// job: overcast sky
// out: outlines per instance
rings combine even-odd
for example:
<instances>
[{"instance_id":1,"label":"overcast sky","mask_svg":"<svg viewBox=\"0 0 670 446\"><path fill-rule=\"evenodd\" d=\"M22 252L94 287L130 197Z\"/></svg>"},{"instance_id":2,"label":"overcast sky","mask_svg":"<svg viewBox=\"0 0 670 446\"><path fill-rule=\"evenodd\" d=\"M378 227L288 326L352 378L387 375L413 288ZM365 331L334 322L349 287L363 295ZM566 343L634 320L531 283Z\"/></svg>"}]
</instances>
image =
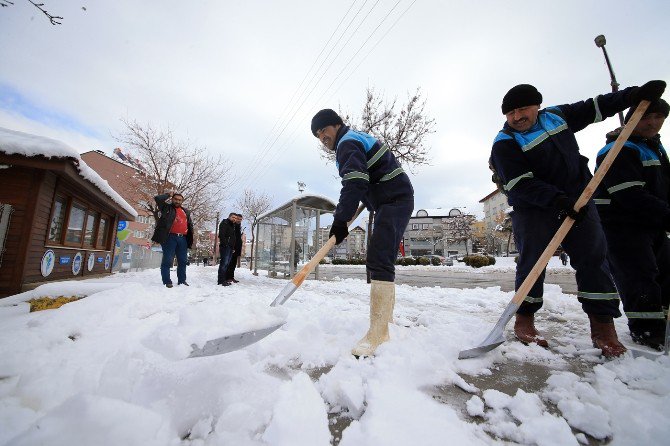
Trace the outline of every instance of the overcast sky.
<instances>
[{"instance_id":1,"label":"overcast sky","mask_svg":"<svg viewBox=\"0 0 670 446\"><path fill-rule=\"evenodd\" d=\"M13 5L0 10L0 126L58 139L83 152L96 149L112 154L122 117L172 128L178 137L188 138L226 156L243 179L229 186L231 201L221 205L226 212L244 186L268 193L278 205L297 195L297 180L307 183L307 192L337 199L340 185L335 166L322 159L310 130L310 118L321 108L342 109L359 116L368 86L401 103L417 88L421 88L429 115L436 120L436 132L429 137L431 165L415 168L410 174L416 193L416 209L464 207L479 216L484 215L479 200L494 190L487 164L491 143L504 121L499 105L506 90L519 83L533 83L544 95L544 106L573 102L611 91L610 80L601 49L594 44L595 35L604 34L618 82L624 87L656 79L670 80L670 1L570 1L554 2L520 1L344 0L339 2L314 0L262 1L150 1L118 0L106 2L44 0L47 11L63 17L62 25L52 26L47 18L25 0L15 0ZM615 117L577 133L582 153L593 161L607 131L619 126Z\"/></svg>"}]
</instances>

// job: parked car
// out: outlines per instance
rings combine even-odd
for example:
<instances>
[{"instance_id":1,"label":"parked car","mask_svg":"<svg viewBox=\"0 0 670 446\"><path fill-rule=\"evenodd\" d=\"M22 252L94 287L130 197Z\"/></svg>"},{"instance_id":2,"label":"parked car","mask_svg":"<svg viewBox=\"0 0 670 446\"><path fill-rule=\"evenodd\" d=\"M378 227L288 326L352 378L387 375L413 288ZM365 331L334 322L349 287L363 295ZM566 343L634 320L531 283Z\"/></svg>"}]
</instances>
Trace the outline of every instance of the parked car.
<instances>
[{"instance_id":1,"label":"parked car","mask_svg":"<svg viewBox=\"0 0 670 446\"><path fill-rule=\"evenodd\" d=\"M437 258L439 261L441 265L452 266L453 266L453 260L450 258L445 258L444 256L436 255L428 255L424 257L427 257L431 259L431 264L433 258Z\"/></svg>"}]
</instances>

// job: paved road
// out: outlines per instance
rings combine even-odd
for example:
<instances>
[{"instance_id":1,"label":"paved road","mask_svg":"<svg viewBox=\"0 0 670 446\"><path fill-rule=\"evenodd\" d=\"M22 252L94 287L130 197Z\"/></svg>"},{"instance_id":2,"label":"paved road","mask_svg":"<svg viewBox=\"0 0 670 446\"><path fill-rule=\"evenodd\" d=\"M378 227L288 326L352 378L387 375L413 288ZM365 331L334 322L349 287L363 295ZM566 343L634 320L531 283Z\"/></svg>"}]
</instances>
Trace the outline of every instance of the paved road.
<instances>
[{"instance_id":1,"label":"paved road","mask_svg":"<svg viewBox=\"0 0 670 446\"><path fill-rule=\"evenodd\" d=\"M421 270L414 270L399 268L396 271L396 283L422 287L431 287L436 286L452 288L470 288L500 286L503 291L514 291L514 271L485 273L465 271L460 268L436 268L433 272L429 269ZM349 267L342 265L335 266L329 265L319 265L321 280L332 280L337 277L342 278L355 278L365 280L365 269L360 267ZM545 277L545 283L558 284L566 294L577 294L577 289L573 270L562 270L555 271L550 270Z\"/></svg>"}]
</instances>

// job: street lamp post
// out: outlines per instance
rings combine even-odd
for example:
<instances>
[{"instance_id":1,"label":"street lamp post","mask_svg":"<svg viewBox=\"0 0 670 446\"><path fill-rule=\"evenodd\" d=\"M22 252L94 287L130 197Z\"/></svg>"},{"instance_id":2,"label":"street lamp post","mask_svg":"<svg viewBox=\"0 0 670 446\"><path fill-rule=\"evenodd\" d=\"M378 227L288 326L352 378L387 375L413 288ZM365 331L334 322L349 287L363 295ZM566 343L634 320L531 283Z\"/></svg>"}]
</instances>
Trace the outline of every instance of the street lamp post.
<instances>
[{"instance_id":1,"label":"street lamp post","mask_svg":"<svg viewBox=\"0 0 670 446\"><path fill-rule=\"evenodd\" d=\"M596 46L602 49L606 62L610 74L612 91L617 93L619 84L616 80L614 72L609 58L605 47L606 39L604 35L598 35L594 40ZM618 114L621 126L624 124L624 120L623 113L619 112Z\"/></svg>"}]
</instances>

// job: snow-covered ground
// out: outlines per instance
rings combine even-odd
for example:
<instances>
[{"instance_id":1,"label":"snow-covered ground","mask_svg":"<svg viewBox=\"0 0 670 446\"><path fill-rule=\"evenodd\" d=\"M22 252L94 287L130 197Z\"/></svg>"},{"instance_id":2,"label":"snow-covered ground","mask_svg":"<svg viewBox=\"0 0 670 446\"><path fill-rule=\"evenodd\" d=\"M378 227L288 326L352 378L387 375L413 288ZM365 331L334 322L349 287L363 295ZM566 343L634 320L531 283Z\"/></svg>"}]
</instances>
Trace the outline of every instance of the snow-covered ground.
<instances>
[{"instance_id":1,"label":"snow-covered ground","mask_svg":"<svg viewBox=\"0 0 670 446\"><path fill-rule=\"evenodd\" d=\"M478 359L457 360L458 352L482 341L513 296L497 288L460 289L398 286L395 322L391 327L392 341L379 348L376 358L357 360L348 352L368 327L368 284L352 279L330 282L307 281L280 309L268 306L286 282L238 270L239 285L216 287L216 267L189 266L188 279L191 286L162 287L158 270L120 274L101 280L54 283L0 301L0 444L23 445L330 445L442 445L499 444L574 445L600 439L615 445L661 445L670 439L670 359L665 355L653 361L628 355L618 360L604 361L590 343L587 320L574 296L562 294L559 286L545 286L545 306L538 315L538 327L551 337L551 350L510 341ZM240 351L203 358L187 358L193 343L200 345L207 339L262 326L285 319L287 324L267 338ZM47 295L81 295L87 297L54 310L29 313L25 299ZM624 319L616 321L620 337L630 346ZM512 259L498 259L498 264L489 268L514 268ZM550 272L565 268L552 262Z\"/></svg>"}]
</instances>

